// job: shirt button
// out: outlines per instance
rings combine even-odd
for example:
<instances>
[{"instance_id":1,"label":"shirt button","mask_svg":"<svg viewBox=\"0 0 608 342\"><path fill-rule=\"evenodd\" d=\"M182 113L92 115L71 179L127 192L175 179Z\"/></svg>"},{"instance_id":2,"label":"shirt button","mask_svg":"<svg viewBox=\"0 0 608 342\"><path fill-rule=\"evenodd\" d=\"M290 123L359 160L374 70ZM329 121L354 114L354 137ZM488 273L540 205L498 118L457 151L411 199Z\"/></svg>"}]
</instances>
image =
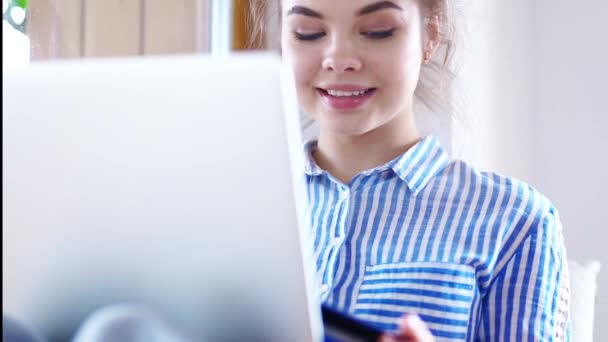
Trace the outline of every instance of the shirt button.
<instances>
[{"instance_id":1,"label":"shirt button","mask_svg":"<svg viewBox=\"0 0 608 342\"><path fill-rule=\"evenodd\" d=\"M320 287L320 291L323 293L325 293L329 291L330 287L329 285L325 284L324 284Z\"/></svg>"}]
</instances>

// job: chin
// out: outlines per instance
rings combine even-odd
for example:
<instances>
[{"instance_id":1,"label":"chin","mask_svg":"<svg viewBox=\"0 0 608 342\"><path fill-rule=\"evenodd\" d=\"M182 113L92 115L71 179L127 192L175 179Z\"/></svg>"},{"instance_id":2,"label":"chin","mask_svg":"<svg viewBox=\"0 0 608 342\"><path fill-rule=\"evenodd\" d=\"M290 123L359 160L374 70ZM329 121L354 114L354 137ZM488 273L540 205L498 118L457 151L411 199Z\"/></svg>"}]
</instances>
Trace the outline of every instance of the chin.
<instances>
[{"instance_id":1,"label":"chin","mask_svg":"<svg viewBox=\"0 0 608 342\"><path fill-rule=\"evenodd\" d=\"M350 136L354 137L363 135L373 131L376 127L367 123L357 122L344 122L344 120L330 120L332 121L324 120L326 121L319 124L329 133L337 135Z\"/></svg>"}]
</instances>

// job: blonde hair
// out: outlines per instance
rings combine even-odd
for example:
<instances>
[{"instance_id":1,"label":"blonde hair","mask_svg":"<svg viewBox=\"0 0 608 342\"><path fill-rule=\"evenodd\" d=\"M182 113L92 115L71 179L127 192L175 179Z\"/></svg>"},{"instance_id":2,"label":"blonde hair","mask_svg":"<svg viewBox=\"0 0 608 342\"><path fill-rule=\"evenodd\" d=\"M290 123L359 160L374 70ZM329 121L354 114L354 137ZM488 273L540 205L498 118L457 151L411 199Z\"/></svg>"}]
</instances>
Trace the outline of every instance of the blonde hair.
<instances>
[{"instance_id":1,"label":"blonde hair","mask_svg":"<svg viewBox=\"0 0 608 342\"><path fill-rule=\"evenodd\" d=\"M436 16L439 18L439 28L440 40L437 49L427 64L423 64L415 94L416 99L424 106L434 113L446 113L453 118L458 117L457 113L459 109L453 88L459 63L455 60L458 35L456 22L457 12L451 0L417 0L421 6L424 27L429 18ZM280 27L281 13L280 0L251 0L248 26L251 32L249 44L250 49L280 49L279 37L273 41L267 40L271 23Z\"/></svg>"}]
</instances>

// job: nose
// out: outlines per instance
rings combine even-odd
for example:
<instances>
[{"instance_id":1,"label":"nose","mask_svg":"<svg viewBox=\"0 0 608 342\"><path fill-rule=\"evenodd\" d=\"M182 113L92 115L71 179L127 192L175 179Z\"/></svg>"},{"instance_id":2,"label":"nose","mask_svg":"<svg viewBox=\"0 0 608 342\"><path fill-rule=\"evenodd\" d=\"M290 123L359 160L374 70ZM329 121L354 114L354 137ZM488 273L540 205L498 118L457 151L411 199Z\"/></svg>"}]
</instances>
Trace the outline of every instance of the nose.
<instances>
[{"instance_id":1,"label":"nose","mask_svg":"<svg viewBox=\"0 0 608 342\"><path fill-rule=\"evenodd\" d=\"M357 54L352 42L343 39L341 40L334 38L332 42L329 45L326 53L323 59L322 64L323 69L338 73L343 73L362 70L362 62Z\"/></svg>"}]
</instances>

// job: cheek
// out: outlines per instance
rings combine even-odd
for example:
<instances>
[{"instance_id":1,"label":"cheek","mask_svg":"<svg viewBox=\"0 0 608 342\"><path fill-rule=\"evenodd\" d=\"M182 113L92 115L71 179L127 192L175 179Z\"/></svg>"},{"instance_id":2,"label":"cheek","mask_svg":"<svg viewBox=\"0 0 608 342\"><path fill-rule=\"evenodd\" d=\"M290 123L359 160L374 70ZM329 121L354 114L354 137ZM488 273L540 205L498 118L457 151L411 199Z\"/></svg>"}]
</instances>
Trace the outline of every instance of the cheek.
<instances>
[{"instance_id":1,"label":"cheek","mask_svg":"<svg viewBox=\"0 0 608 342\"><path fill-rule=\"evenodd\" d=\"M294 74L299 105L305 110L311 110L310 106L314 97L313 89L316 72L313 63L307 54L298 53L291 47L284 45L283 46L283 58L292 68Z\"/></svg>"},{"instance_id":2,"label":"cheek","mask_svg":"<svg viewBox=\"0 0 608 342\"><path fill-rule=\"evenodd\" d=\"M294 71L294 74L298 88L301 90L305 90L305 88L310 88L315 86L314 82L318 71L318 62L314 55L309 53L298 53L293 50L289 52L289 56L288 60Z\"/></svg>"},{"instance_id":3,"label":"cheek","mask_svg":"<svg viewBox=\"0 0 608 342\"><path fill-rule=\"evenodd\" d=\"M409 42L404 42L395 46L395 48L385 51L386 53L381 56L374 56L377 73L381 74L384 80L395 82L407 88L415 87L417 82L422 61L422 55L418 46Z\"/></svg>"},{"instance_id":4,"label":"cheek","mask_svg":"<svg viewBox=\"0 0 608 342\"><path fill-rule=\"evenodd\" d=\"M316 73L312 66L300 63L296 68L295 74L296 82L299 88L303 88L300 90L305 90L315 86L314 82Z\"/></svg>"}]
</instances>

